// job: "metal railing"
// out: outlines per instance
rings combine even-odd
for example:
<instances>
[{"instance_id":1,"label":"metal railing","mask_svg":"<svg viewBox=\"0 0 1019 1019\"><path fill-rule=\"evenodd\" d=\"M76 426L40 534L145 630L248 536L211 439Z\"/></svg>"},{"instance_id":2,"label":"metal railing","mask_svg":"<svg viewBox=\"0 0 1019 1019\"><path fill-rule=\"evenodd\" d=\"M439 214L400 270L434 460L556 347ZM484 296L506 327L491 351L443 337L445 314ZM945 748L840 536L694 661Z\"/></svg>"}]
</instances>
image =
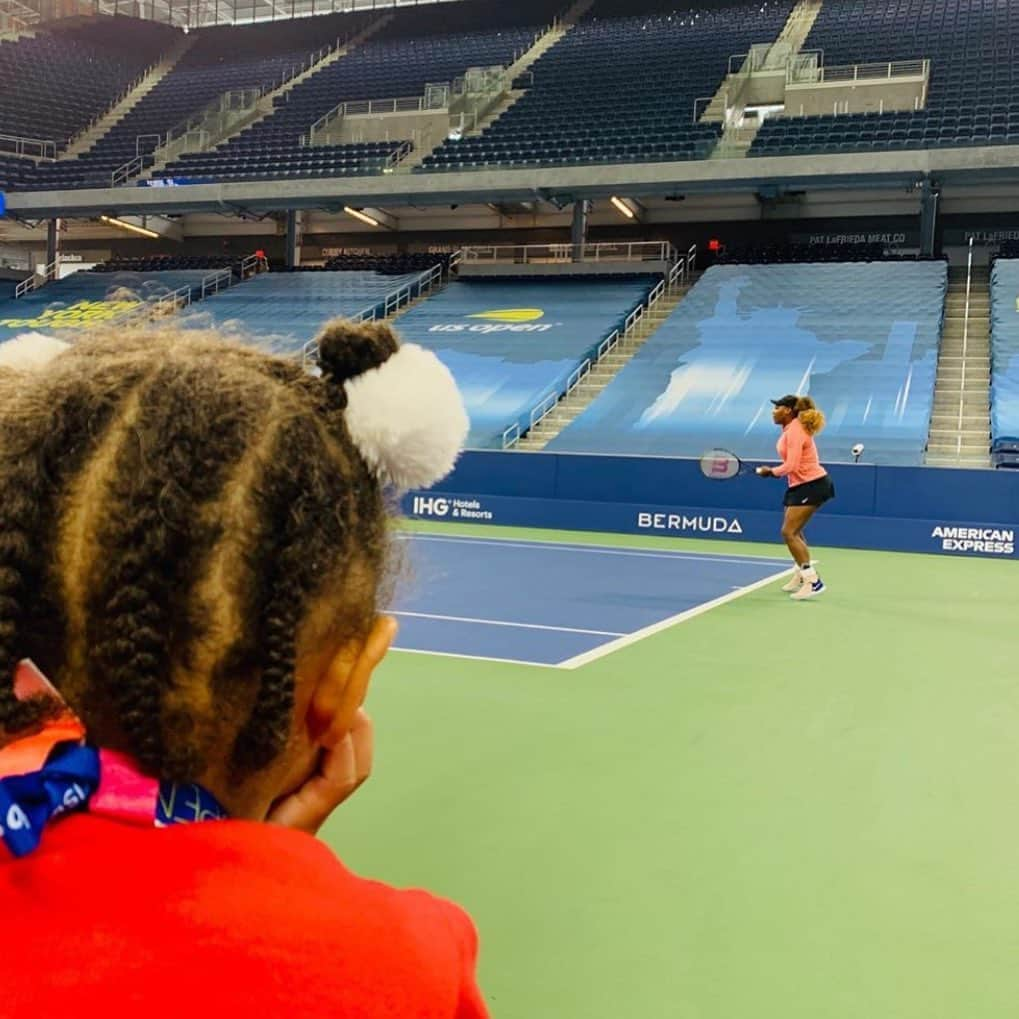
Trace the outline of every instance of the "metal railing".
<instances>
[{"instance_id":1,"label":"metal railing","mask_svg":"<svg viewBox=\"0 0 1019 1019\"><path fill-rule=\"evenodd\" d=\"M240 277L242 281L261 272L265 272L269 271L268 261L264 255L252 254L243 259L240 266Z\"/></svg>"},{"instance_id":2,"label":"metal railing","mask_svg":"<svg viewBox=\"0 0 1019 1019\"><path fill-rule=\"evenodd\" d=\"M409 283L389 293L381 300L350 317L351 322L369 322L387 318L412 301L430 292L437 285L443 280L443 265L439 263L424 271ZM307 365L315 363L317 356L317 339L312 339L305 344L301 353L302 364Z\"/></svg>"},{"instance_id":3,"label":"metal railing","mask_svg":"<svg viewBox=\"0 0 1019 1019\"><path fill-rule=\"evenodd\" d=\"M204 277L201 284L201 300L207 297L233 285L234 279L232 271L228 269L224 269L212 273Z\"/></svg>"},{"instance_id":4,"label":"metal railing","mask_svg":"<svg viewBox=\"0 0 1019 1019\"><path fill-rule=\"evenodd\" d=\"M625 321L622 330L616 329L600 343L594 355L585 359L570 375L564 391L550 394L532 408L529 414L528 432L540 425L562 401L570 397L605 357L632 338L640 324L665 297L672 296L679 287L687 284L695 267L697 250L696 245L691 245L684 255L679 256L667 275L651 290L646 301L631 312ZM502 435L502 449L509 449L516 445L523 436L518 422L505 429Z\"/></svg>"},{"instance_id":5,"label":"metal railing","mask_svg":"<svg viewBox=\"0 0 1019 1019\"><path fill-rule=\"evenodd\" d=\"M234 274L232 269L223 269L214 271L203 278L201 285L200 299L205 299L233 286L261 272L268 271L268 263L265 257L253 253L243 259L239 268L239 280Z\"/></svg>"},{"instance_id":6,"label":"metal railing","mask_svg":"<svg viewBox=\"0 0 1019 1019\"><path fill-rule=\"evenodd\" d=\"M0 134L0 152L22 157L29 158L52 160L56 159L56 144L53 140L32 138L5 134Z\"/></svg>"},{"instance_id":7,"label":"metal railing","mask_svg":"<svg viewBox=\"0 0 1019 1019\"><path fill-rule=\"evenodd\" d=\"M930 59L922 59L834 66L810 66L798 67L791 63L787 70L787 84L797 85L832 84L842 84L850 82L889 80L899 78L908 78L929 77L930 69Z\"/></svg>"},{"instance_id":8,"label":"metal railing","mask_svg":"<svg viewBox=\"0 0 1019 1019\"><path fill-rule=\"evenodd\" d=\"M565 244L473 246L463 248L462 264L556 264L576 262L623 262L674 261L678 256L676 250L669 242L644 242Z\"/></svg>"},{"instance_id":9,"label":"metal railing","mask_svg":"<svg viewBox=\"0 0 1019 1019\"><path fill-rule=\"evenodd\" d=\"M155 148L158 148L162 140L162 135L158 133L150 133L136 136L136 157L153 152ZM143 142L155 140L155 145L145 148Z\"/></svg>"},{"instance_id":10,"label":"metal railing","mask_svg":"<svg viewBox=\"0 0 1019 1019\"><path fill-rule=\"evenodd\" d=\"M957 422L957 456L961 456L962 446L962 430L966 399L966 377L969 343L969 326L972 280L973 260L973 238L969 237L967 271L962 348L962 356L959 399L959 406Z\"/></svg>"},{"instance_id":11,"label":"metal railing","mask_svg":"<svg viewBox=\"0 0 1019 1019\"><path fill-rule=\"evenodd\" d=\"M497 65L473 68L449 82L426 83L422 95L358 101L347 101L339 103L320 117L299 140L301 147L317 144L316 137L345 117L405 113L438 112L448 109L452 114L460 103L481 97L496 97L511 89L512 81L507 68Z\"/></svg>"},{"instance_id":12,"label":"metal railing","mask_svg":"<svg viewBox=\"0 0 1019 1019\"><path fill-rule=\"evenodd\" d=\"M401 97L359 101L342 102L318 119L300 139L300 146L316 145L316 136L348 116L357 116L402 113L413 113L444 109L449 102L440 104L433 94L409 97Z\"/></svg>"},{"instance_id":13,"label":"metal railing","mask_svg":"<svg viewBox=\"0 0 1019 1019\"><path fill-rule=\"evenodd\" d=\"M121 324L152 320L165 317L191 305L193 294L191 286L186 285L153 299L140 300L132 307L109 320L107 324Z\"/></svg>"},{"instance_id":14,"label":"metal railing","mask_svg":"<svg viewBox=\"0 0 1019 1019\"><path fill-rule=\"evenodd\" d=\"M715 95L698 97L693 101L693 123L698 123L719 93L713 94ZM723 100L727 108L728 105L728 92L723 92Z\"/></svg>"},{"instance_id":15,"label":"metal railing","mask_svg":"<svg viewBox=\"0 0 1019 1019\"><path fill-rule=\"evenodd\" d=\"M41 271L37 268L32 275L19 283L15 289L14 298L20 298L44 285L51 280L57 278L60 262L59 256L54 261L43 267Z\"/></svg>"},{"instance_id":16,"label":"metal railing","mask_svg":"<svg viewBox=\"0 0 1019 1019\"><path fill-rule=\"evenodd\" d=\"M126 182L141 172L145 165L145 156L139 155L112 171L111 176L111 187L117 187Z\"/></svg>"},{"instance_id":17,"label":"metal railing","mask_svg":"<svg viewBox=\"0 0 1019 1019\"><path fill-rule=\"evenodd\" d=\"M260 95L264 96L282 87L317 64L331 54L344 47L351 41L350 35L342 37L337 37L333 42L322 47L311 54L304 60L298 64L294 64L277 79L260 86Z\"/></svg>"}]
</instances>

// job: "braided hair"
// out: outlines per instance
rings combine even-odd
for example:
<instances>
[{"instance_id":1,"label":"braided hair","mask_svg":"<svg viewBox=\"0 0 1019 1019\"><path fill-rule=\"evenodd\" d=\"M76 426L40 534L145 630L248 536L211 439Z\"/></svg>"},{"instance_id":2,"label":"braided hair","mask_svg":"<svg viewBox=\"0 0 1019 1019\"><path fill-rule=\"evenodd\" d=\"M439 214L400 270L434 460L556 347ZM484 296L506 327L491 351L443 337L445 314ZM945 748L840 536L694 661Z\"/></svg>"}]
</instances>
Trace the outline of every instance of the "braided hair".
<instances>
[{"instance_id":1,"label":"braided hair","mask_svg":"<svg viewBox=\"0 0 1019 1019\"><path fill-rule=\"evenodd\" d=\"M0 372L0 737L40 723L53 706L44 699L18 701L13 688L16 663L30 657L48 675L97 741L134 755L146 770L168 780L195 781L230 736L229 767L238 781L272 763L284 747L292 724L296 673L303 646L327 638L339 642L367 634L376 615L387 563L386 514L380 484L353 444L344 419L346 380L382 364L399 346L386 324L329 323L319 338L320 378L309 375L297 363L226 342L215 334L169 328L103 335L99 329L31 375Z\"/></svg>"}]
</instances>

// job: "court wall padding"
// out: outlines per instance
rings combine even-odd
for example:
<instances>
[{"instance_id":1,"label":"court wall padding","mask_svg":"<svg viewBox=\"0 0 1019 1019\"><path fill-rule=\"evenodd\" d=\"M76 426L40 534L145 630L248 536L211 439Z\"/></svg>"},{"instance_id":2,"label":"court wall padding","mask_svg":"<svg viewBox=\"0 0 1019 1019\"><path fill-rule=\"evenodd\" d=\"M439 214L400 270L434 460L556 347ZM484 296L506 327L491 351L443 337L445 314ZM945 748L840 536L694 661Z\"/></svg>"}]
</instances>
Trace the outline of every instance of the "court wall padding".
<instances>
[{"instance_id":1,"label":"court wall padding","mask_svg":"<svg viewBox=\"0 0 1019 1019\"><path fill-rule=\"evenodd\" d=\"M710 481L701 474L698 461L671 458L481 451L465 452L453 473L431 491L409 493L402 506L409 517L457 522L777 543L782 514L783 482L747 475L728 481ZM810 540L819 545L923 553L1015 558L1019 525L1019 477L1013 472L839 464L829 467L839 495L810 522Z\"/></svg>"}]
</instances>

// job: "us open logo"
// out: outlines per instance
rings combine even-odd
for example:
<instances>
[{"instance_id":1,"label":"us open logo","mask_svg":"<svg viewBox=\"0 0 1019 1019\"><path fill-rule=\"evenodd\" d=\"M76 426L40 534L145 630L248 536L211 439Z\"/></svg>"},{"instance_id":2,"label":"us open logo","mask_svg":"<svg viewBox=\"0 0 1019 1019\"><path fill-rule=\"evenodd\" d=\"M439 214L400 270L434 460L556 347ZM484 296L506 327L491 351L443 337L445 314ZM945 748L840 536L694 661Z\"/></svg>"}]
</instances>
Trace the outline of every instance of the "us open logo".
<instances>
[{"instance_id":1,"label":"us open logo","mask_svg":"<svg viewBox=\"0 0 1019 1019\"><path fill-rule=\"evenodd\" d=\"M512 308L490 310L471 314L464 317L473 320L483 320L479 323L445 323L432 326L428 331L433 333L452 332L456 333L463 332L487 334L496 333L545 333L562 323L548 323L540 322L546 313L540 308Z\"/></svg>"}]
</instances>

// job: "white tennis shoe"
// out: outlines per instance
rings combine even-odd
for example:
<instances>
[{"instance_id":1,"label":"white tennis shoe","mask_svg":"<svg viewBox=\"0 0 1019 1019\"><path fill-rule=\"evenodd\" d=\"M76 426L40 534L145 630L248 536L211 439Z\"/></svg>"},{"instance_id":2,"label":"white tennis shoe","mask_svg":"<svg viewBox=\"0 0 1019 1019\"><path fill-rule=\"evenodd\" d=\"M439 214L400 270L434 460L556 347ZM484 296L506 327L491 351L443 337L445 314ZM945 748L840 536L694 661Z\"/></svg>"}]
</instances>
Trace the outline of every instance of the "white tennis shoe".
<instances>
[{"instance_id":1,"label":"white tennis shoe","mask_svg":"<svg viewBox=\"0 0 1019 1019\"><path fill-rule=\"evenodd\" d=\"M798 590L791 594L792 600L805 600L822 594L826 589L826 587L822 580L815 575L812 581L805 576L801 585Z\"/></svg>"}]
</instances>

